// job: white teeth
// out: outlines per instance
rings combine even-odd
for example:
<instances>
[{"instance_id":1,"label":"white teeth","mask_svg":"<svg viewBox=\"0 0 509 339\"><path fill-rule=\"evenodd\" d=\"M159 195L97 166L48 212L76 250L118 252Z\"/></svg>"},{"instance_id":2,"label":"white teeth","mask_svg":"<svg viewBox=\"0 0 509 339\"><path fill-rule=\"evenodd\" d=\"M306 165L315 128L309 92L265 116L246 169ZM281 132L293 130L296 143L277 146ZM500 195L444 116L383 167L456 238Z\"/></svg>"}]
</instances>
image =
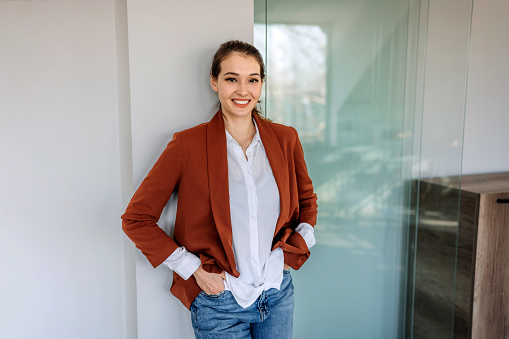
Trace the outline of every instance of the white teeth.
<instances>
[{"instance_id":1,"label":"white teeth","mask_svg":"<svg viewBox=\"0 0 509 339\"><path fill-rule=\"evenodd\" d=\"M233 100L235 103L243 105L243 104L247 104L249 101L250 100L241 101L237 100Z\"/></svg>"}]
</instances>

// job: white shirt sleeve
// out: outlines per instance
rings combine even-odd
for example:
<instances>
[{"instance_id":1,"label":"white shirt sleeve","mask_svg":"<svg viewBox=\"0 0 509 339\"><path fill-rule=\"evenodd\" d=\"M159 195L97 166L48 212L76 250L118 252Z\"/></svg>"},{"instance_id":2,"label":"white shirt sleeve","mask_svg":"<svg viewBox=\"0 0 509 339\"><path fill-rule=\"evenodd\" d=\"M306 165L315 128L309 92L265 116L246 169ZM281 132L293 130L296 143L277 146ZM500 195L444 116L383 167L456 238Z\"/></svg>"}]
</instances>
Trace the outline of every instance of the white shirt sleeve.
<instances>
[{"instance_id":1,"label":"white shirt sleeve","mask_svg":"<svg viewBox=\"0 0 509 339\"><path fill-rule=\"evenodd\" d=\"M197 256L190 252L188 252L183 246L176 249L162 264L166 266L178 274L186 281L198 268L201 264L201 260Z\"/></svg>"},{"instance_id":2,"label":"white shirt sleeve","mask_svg":"<svg viewBox=\"0 0 509 339\"><path fill-rule=\"evenodd\" d=\"M297 227L295 231L299 233L303 238L305 241L308 248L309 249L313 246L314 246L316 242L314 234L314 229L310 224L306 223L300 223Z\"/></svg>"}]
</instances>

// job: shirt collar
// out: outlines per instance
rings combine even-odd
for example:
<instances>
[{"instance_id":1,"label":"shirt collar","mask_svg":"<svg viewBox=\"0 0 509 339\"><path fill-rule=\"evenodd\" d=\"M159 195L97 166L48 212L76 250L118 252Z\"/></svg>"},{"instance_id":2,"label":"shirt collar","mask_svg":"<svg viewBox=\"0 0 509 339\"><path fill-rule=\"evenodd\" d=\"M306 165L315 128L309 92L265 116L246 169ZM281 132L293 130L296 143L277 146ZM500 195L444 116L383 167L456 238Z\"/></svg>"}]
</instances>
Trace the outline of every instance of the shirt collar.
<instances>
[{"instance_id":1,"label":"shirt collar","mask_svg":"<svg viewBox=\"0 0 509 339\"><path fill-rule=\"evenodd\" d=\"M253 146L257 144L259 144L263 146L259 132L258 127L255 120L254 119L252 120L255 126L256 132L250 145L248 146ZM231 142L233 142L238 145L237 141L233 138L229 132L225 129L226 135L226 140L228 145Z\"/></svg>"}]
</instances>

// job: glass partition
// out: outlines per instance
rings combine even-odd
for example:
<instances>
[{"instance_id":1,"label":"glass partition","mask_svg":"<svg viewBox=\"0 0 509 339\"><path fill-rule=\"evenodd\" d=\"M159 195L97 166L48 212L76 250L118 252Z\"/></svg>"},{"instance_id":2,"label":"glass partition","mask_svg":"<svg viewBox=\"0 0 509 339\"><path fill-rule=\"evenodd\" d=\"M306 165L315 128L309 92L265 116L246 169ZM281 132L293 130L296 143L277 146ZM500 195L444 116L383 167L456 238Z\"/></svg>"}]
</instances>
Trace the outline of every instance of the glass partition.
<instances>
[{"instance_id":1,"label":"glass partition","mask_svg":"<svg viewBox=\"0 0 509 339\"><path fill-rule=\"evenodd\" d=\"M465 83L471 7L448 0L438 1L383 0L379 1L311 1L255 0L255 45L263 52L267 68L263 108L268 118L294 127L298 130L318 198L319 216L315 232L317 242L307 263L293 275L296 292L294 330L294 338L426 338L427 316L442 308L440 334L450 338L453 332L456 259L456 245L459 199L451 198L448 213L418 210L422 200L421 177L429 180L461 174ZM420 229L431 223L444 226L453 246L441 254L420 239ZM427 283L447 276L447 282L439 291L426 291ZM442 271L431 272L427 264L441 262ZM435 305L425 304L438 292L441 296ZM454 24L444 25L454 17Z\"/></svg>"},{"instance_id":2,"label":"glass partition","mask_svg":"<svg viewBox=\"0 0 509 339\"><path fill-rule=\"evenodd\" d=\"M461 193L460 188L467 70L472 1L435 0L421 3L422 21L426 14L427 26L422 38L425 42L425 49L421 52L426 58L422 68L422 90L418 91L419 105L415 113L419 117L420 123L418 172L414 173L414 202L412 209L416 211L416 216L409 225L410 264L407 268L410 275L408 290L408 307L407 337L420 338L470 338L471 323L472 291L471 281L473 234L459 219Z\"/></svg>"}]
</instances>

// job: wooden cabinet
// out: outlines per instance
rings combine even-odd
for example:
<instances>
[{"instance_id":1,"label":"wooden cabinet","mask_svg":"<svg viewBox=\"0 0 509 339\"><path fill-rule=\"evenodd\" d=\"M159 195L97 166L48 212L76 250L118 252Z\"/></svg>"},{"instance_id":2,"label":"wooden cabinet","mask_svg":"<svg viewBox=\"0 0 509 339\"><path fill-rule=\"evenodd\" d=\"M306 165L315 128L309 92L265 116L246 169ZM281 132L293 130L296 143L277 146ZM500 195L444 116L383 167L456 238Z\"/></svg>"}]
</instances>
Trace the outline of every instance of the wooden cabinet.
<instances>
[{"instance_id":1,"label":"wooden cabinet","mask_svg":"<svg viewBox=\"0 0 509 339\"><path fill-rule=\"evenodd\" d=\"M415 247L415 266L410 268L415 272L413 279L413 288L414 312L412 326L414 338L450 338L453 333L455 338L482 338L509 339L509 173L495 173L462 176L460 191L459 178L453 177L421 180L419 187L416 234L411 235L410 245Z\"/></svg>"}]
</instances>

